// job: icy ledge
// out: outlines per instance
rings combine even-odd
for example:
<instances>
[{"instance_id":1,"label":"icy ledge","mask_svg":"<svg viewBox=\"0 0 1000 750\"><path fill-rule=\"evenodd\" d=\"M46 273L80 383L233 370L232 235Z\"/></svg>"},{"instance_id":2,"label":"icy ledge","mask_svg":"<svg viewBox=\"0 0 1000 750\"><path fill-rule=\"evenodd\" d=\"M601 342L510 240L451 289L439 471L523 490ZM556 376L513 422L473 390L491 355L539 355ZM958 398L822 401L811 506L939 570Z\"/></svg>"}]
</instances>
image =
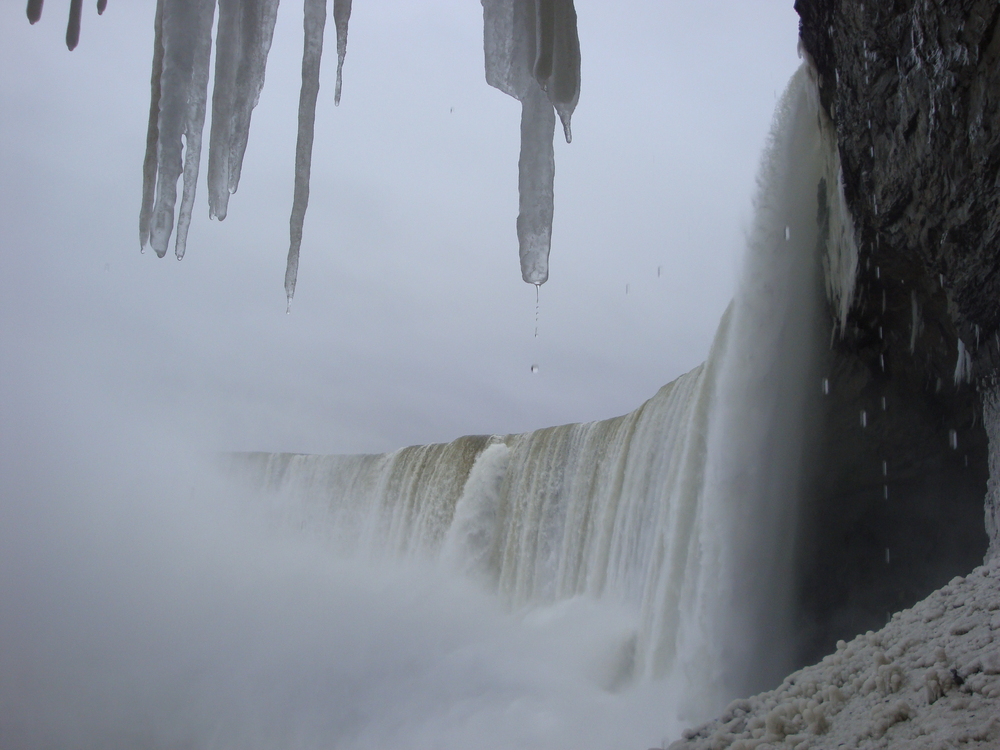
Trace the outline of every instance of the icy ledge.
<instances>
[{"instance_id":1,"label":"icy ledge","mask_svg":"<svg viewBox=\"0 0 1000 750\"><path fill-rule=\"evenodd\" d=\"M684 733L684 738L670 745L670 750L768 750L781 747L802 750L897 748L924 750L958 747L996 750L1000 745L1000 557L962 577L957 578L910 609L895 614L882 630L859 636L849 643L839 642L837 651L816 664L793 673L775 690L733 702L719 718Z\"/></svg>"}]
</instances>

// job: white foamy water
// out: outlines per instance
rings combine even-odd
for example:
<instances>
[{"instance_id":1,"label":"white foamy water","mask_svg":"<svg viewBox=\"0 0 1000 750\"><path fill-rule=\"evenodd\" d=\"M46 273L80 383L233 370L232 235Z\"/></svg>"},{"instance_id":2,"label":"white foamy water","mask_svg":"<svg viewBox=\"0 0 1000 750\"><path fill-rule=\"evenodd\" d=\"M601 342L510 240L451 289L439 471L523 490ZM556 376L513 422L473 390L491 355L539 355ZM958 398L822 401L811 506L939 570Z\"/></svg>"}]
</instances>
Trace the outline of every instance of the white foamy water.
<instances>
[{"instance_id":1,"label":"white foamy water","mask_svg":"<svg viewBox=\"0 0 1000 750\"><path fill-rule=\"evenodd\" d=\"M782 101L765 159L743 278L705 364L666 386L638 410L618 418L515 435L472 437L375 456L247 454L228 459L242 483L231 484L171 453L168 461L133 447L72 447L73 461L54 455L3 458L9 497L0 514L0 746L7 748L403 748L645 748L677 735L682 724L706 717L735 695L776 680L787 666L787 603L795 511L808 433L808 398L817 388L812 356L829 332L818 331L822 253L832 252L819 230L818 182L837 185L808 72L802 69Z\"/></svg>"}]
</instances>

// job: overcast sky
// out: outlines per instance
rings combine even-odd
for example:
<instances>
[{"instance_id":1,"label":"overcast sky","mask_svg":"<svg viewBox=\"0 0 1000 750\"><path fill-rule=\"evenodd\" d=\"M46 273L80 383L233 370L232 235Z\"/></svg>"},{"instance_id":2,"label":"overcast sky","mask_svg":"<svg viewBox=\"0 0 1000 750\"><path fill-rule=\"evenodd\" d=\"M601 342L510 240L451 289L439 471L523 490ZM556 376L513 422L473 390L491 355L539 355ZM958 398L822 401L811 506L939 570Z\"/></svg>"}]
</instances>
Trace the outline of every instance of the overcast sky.
<instances>
[{"instance_id":1,"label":"overcast sky","mask_svg":"<svg viewBox=\"0 0 1000 750\"><path fill-rule=\"evenodd\" d=\"M162 422L204 448L368 453L475 433L503 433L624 414L704 358L719 318L732 293L750 214L756 167L777 97L796 67L797 19L790 0L695 3L677 0L578 0L583 85L571 145L556 143L555 216L549 282L541 288L538 335L535 339L535 289L520 280L516 235L519 104L483 81L481 5L473 0L355 0L340 108L332 105L336 56L330 23L318 111L311 194L293 312L286 316L283 290L301 54L301 2L285 2L279 14L264 90L254 116L242 180L225 222L208 221L204 162L185 261L139 254L137 226L152 50L153 0L111 0L103 18L86 2L81 43L71 54L62 43L68 2L49 1L41 23L29 27L21 0L8 0L0 9L0 404L8 436L43 421L50 436L70 423L97 437L120 420Z\"/></svg>"}]
</instances>

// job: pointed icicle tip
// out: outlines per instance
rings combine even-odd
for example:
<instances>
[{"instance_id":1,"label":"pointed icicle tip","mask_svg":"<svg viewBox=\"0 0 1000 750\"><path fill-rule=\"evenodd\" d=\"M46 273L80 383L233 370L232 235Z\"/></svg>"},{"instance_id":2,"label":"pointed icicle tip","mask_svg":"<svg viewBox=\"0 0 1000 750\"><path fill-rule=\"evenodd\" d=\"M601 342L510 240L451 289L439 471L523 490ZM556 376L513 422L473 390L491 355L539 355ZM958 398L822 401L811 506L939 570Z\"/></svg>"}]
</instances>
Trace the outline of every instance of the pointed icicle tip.
<instances>
[{"instance_id":1,"label":"pointed icicle tip","mask_svg":"<svg viewBox=\"0 0 1000 750\"><path fill-rule=\"evenodd\" d=\"M106 10L107 4L107 0L97 0L97 11L100 16Z\"/></svg>"},{"instance_id":2,"label":"pointed icicle tip","mask_svg":"<svg viewBox=\"0 0 1000 750\"><path fill-rule=\"evenodd\" d=\"M32 25L39 21L42 14L43 4L44 0L28 0L26 11L27 18Z\"/></svg>"},{"instance_id":3,"label":"pointed icicle tip","mask_svg":"<svg viewBox=\"0 0 1000 750\"><path fill-rule=\"evenodd\" d=\"M79 44L82 7L82 0L71 0L66 36L66 45L70 52Z\"/></svg>"},{"instance_id":4,"label":"pointed icicle tip","mask_svg":"<svg viewBox=\"0 0 1000 750\"><path fill-rule=\"evenodd\" d=\"M352 0L334 0L333 11L337 40L337 50L338 58L335 87L334 102L335 106L339 106L341 96L343 67L346 55L349 22L352 6Z\"/></svg>"}]
</instances>

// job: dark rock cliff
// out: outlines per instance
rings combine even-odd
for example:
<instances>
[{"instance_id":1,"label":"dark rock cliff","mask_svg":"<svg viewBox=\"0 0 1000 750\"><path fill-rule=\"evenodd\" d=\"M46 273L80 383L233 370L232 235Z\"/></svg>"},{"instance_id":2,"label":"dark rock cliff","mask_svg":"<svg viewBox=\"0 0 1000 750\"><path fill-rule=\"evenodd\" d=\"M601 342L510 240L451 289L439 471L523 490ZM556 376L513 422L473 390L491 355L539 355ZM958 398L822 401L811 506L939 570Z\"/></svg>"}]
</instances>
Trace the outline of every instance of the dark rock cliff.
<instances>
[{"instance_id":1,"label":"dark rock cliff","mask_svg":"<svg viewBox=\"0 0 1000 750\"><path fill-rule=\"evenodd\" d=\"M852 0L796 0L802 45L818 71L822 104L837 131L847 201L854 219L860 256L855 301L844 329L832 332L828 357L829 393L823 408L824 433L813 490L814 501L802 529L800 593L804 660L828 651L834 641L883 624L887 613L909 605L981 561L990 534L994 552L1000 544L1000 511L993 479L987 484L992 454L994 479L1000 470L998 365L1000 360L1000 5L996 0L901 0L863 3Z\"/></svg>"}]
</instances>

